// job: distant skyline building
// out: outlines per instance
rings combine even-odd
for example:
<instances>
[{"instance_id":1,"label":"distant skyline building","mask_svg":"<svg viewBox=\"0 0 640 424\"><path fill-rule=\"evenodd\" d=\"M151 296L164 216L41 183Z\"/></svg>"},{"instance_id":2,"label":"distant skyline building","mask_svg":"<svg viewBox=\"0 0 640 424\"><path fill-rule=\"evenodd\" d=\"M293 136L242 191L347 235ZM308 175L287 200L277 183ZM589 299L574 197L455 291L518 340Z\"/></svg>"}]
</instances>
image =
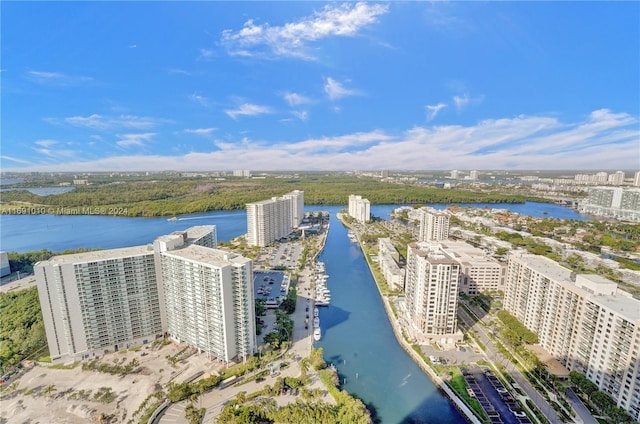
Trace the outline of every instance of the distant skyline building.
<instances>
[{"instance_id":1,"label":"distant skyline building","mask_svg":"<svg viewBox=\"0 0 640 424\"><path fill-rule=\"evenodd\" d=\"M263 247L274 241L287 236L292 233L294 229L298 227L304 217L304 192L297 190L280 197L275 197L271 199L246 204L247 218L247 243L251 246L258 246Z\"/></svg>"},{"instance_id":2,"label":"distant skyline building","mask_svg":"<svg viewBox=\"0 0 640 424\"><path fill-rule=\"evenodd\" d=\"M612 397L616 405L626 410L634 420L640 420L640 301L630 294L619 289L615 283L597 275L578 275L545 257L527 254L512 254L509 258L504 303L504 308L538 336L540 345L570 371L574 370L583 374L603 392Z\"/></svg>"},{"instance_id":3,"label":"distant skyline building","mask_svg":"<svg viewBox=\"0 0 640 424\"><path fill-rule=\"evenodd\" d=\"M452 170L450 173L450 178L452 179L456 179L456 180L460 178L460 171L456 170Z\"/></svg>"},{"instance_id":4,"label":"distant skyline building","mask_svg":"<svg viewBox=\"0 0 640 424\"><path fill-rule=\"evenodd\" d=\"M622 171L617 171L614 173L609 175L608 178L608 182L613 185L619 186L624 184L625 177L625 173Z\"/></svg>"},{"instance_id":5,"label":"distant skyline building","mask_svg":"<svg viewBox=\"0 0 640 424\"><path fill-rule=\"evenodd\" d=\"M634 175L633 185L637 187L640 187L640 171L636 171Z\"/></svg>"},{"instance_id":6,"label":"distant skyline building","mask_svg":"<svg viewBox=\"0 0 640 424\"><path fill-rule=\"evenodd\" d=\"M449 236L450 218L450 214L445 211L440 211L433 208L423 207L418 210L420 223L418 241L438 241L447 240Z\"/></svg>"},{"instance_id":7,"label":"distant skyline building","mask_svg":"<svg viewBox=\"0 0 640 424\"><path fill-rule=\"evenodd\" d=\"M370 213L370 203L368 199L364 199L359 195L349 195L348 214L362 224L370 221L371 214Z\"/></svg>"},{"instance_id":8,"label":"distant skyline building","mask_svg":"<svg viewBox=\"0 0 640 424\"><path fill-rule=\"evenodd\" d=\"M249 170L233 170L233 176L236 177L241 177L250 178L251 176L251 171Z\"/></svg>"},{"instance_id":9,"label":"distant skyline building","mask_svg":"<svg viewBox=\"0 0 640 424\"><path fill-rule=\"evenodd\" d=\"M471 170L469 175L469 179L473 180L477 180L478 178L478 171L476 170Z\"/></svg>"},{"instance_id":10,"label":"distant skyline building","mask_svg":"<svg viewBox=\"0 0 640 424\"><path fill-rule=\"evenodd\" d=\"M405 275L405 299L407 311L413 327L418 329L421 336L426 340L449 344L461 338L457 325L458 288L460 269L459 263L442 250L439 245L423 242L413 242L408 245Z\"/></svg>"},{"instance_id":11,"label":"distant skyline building","mask_svg":"<svg viewBox=\"0 0 640 424\"><path fill-rule=\"evenodd\" d=\"M215 226L201 226L159 237L149 245L57 256L36 264L34 268L50 355L54 362L81 360L147 343L168 333L174 340L185 342L210 357L228 361L239 358L244 359L255 350L255 330L251 268L251 261L234 254L216 250L217 241Z\"/></svg>"}]
</instances>

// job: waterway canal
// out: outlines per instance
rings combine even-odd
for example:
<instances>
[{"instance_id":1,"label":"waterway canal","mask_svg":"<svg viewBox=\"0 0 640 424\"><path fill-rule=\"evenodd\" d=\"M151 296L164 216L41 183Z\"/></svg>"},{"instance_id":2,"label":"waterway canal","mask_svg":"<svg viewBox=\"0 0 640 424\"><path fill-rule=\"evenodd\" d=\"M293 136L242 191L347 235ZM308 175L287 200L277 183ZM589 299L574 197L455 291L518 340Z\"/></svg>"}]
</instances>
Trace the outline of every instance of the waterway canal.
<instances>
[{"instance_id":1,"label":"waterway canal","mask_svg":"<svg viewBox=\"0 0 640 424\"><path fill-rule=\"evenodd\" d=\"M388 319L378 291L359 246L348 240L346 228L336 219L336 213L342 208L330 207L331 225L325 248L319 259L325 262L332 299L330 307L320 309L320 322L324 338L316 345L323 348L325 360L336 366L345 390L355 395L374 408L380 422L385 424L410 423L466 423L464 419L444 395L439 392L431 381L398 344ZM373 207L372 213L377 216L389 217L386 208Z\"/></svg>"}]
</instances>

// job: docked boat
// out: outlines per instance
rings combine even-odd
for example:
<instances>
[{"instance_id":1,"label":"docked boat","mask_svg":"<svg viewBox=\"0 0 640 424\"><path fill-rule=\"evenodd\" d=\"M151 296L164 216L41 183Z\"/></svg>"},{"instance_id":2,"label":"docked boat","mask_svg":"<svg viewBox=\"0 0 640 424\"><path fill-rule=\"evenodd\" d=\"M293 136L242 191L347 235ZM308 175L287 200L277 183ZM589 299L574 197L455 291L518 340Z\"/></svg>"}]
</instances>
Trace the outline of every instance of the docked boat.
<instances>
[{"instance_id":1,"label":"docked boat","mask_svg":"<svg viewBox=\"0 0 640 424\"><path fill-rule=\"evenodd\" d=\"M315 341L319 341L321 338L321 331L319 327L316 327L313 334L313 337Z\"/></svg>"},{"instance_id":2,"label":"docked boat","mask_svg":"<svg viewBox=\"0 0 640 424\"><path fill-rule=\"evenodd\" d=\"M319 311L317 307L314 307L314 317L318 317L319 315Z\"/></svg>"},{"instance_id":3,"label":"docked boat","mask_svg":"<svg viewBox=\"0 0 640 424\"><path fill-rule=\"evenodd\" d=\"M319 327L319 317L314 317L314 319L313 324L314 328Z\"/></svg>"}]
</instances>

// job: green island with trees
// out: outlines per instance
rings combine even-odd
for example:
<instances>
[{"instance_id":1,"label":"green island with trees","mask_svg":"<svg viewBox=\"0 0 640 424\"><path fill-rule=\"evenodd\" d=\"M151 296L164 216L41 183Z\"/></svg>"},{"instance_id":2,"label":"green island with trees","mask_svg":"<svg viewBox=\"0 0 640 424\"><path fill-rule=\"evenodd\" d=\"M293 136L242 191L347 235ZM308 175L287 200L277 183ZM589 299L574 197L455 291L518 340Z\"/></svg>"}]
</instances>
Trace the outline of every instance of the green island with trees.
<instances>
[{"instance_id":1,"label":"green island with trees","mask_svg":"<svg viewBox=\"0 0 640 424\"><path fill-rule=\"evenodd\" d=\"M39 196L20 187L26 183L14 186L12 191L3 192L0 213L9 214L30 214L37 213L60 214L98 214L139 217L169 216L225 210L241 210L248 203L279 196L294 190L305 191L305 204L324 205L341 205L346 203L349 195L356 193L368 199L374 204L480 203L522 203L528 200L549 202L543 198L499 193L493 190L481 191L474 190L442 189L415 184L403 184L383 182L378 178L334 174L310 173L284 178L247 179L229 177L223 180L210 177L165 177L116 180L110 179L97 179L89 185L80 185L65 193ZM52 184L50 180L36 181L32 184Z\"/></svg>"}]
</instances>

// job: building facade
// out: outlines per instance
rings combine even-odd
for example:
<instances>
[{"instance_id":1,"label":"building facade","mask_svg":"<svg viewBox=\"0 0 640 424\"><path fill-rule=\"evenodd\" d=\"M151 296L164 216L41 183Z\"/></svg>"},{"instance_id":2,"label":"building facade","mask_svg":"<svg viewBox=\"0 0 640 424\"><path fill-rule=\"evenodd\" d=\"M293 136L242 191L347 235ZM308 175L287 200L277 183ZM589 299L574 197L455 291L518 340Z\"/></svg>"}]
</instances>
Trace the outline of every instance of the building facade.
<instances>
[{"instance_id":1,"label":"building facade","mask_svg":"<svg viewBox=\"0 0 640 424\"><path fill-rule=\"evenodd\" d=\"M154 250L148 246L136 247L58 256L38 263L34 268L50 354L53 361L79 360L145 343L163 335L163 327L159 288L155 269Z\"/></svg>"},{"instance_id":2,"label":"building facade","mask_svg":"<svg viewBox=\"0 0 640 424\"><path fill-rule=\"evenodd\" d=\"M408 245L405 275L405 282L406 306L412 325L428 340L447 343L458 332L457 327L458 288L460 268L459 263L442 251L438 245L421 242L415 242Z\"/></svg>"},{"instance_id":3,"label":"building facade","mask_svg":"<svg viewBox=\"0 0 640 424\"><path fill-rule=\"evenodd\" d=\"M167 333L177 341L185 342L208 356L225 360L244 359L256 349L251 263L249 259L215 249L217 242L215 226L201 226L159 237L150 245L58 256L40 262L34 267L47 339L52 361L57 362L80 360L146 343Z\"/></svg>"},{"instance_id":4,"label":"building facade","mask_svg":"<svg viewBox=\"0 0 640 424\"><path fill-rule=\"evenodd\" d=\"M602 186L590 188L588 198L580 203L580 210L582 213L637 222L640 221L640 189L636 188L612 187L607 187Z\"/></svg>"},{"instance_id":5,"label":"building facade","mask_svg":"<svg viewBox=\"0 0 640 424\"><path fill-rule=\"evenodd\" d=\"M378 263L381 271L387 283L392 290L400 290L404 289L404 269L400 268L399 263L400 258L399 253L392 243L390 238L378 238L378 245L379 250L378 257Z\"/></svg>"},{"instance_id":6,"label":"building facade","mask_svg":"<svg viewBox=\"0 0 640 424\"><path fill-rule=\"evenodd\" d=\"M460 272L459 291L472 296L485 292L494 292L503 291L505 287L506 273L506 265L487 255L484 250L475 247L465 242L461 241L446 240L440 243L441 249L460 264Z\"/></svg>"},{"instance_id":7,"label":"building facade","mask_svg":"<svg viewBox=\"0 0 640 424\"><path fill-rule=\"evenodd\" d=\"M368 199L364 199L359 195L350 195L349 198L348 208L348 212L349 216L357 220L358 222L363 223L369 222L371 217L370 208L370 203Z\"/></svg>"},{"instance_id":8,"label":"building facade","mask_svg":"<svg viewBox=\"0 0 640 424\"><path fill-rule=\"evenodd\" d=\"M526 254L512 254L509 259L504 303L505 309L517 318L529 329L538 335L540 345L563 364L568 369L580 372L597 385L600 390L612 397L618 406L624 409L636 420L640 419L640 302L627 293L619 289L614 282L595 275L577 275L544 257Z\"/></svg>"},{"instance_id":9,"label":"building facade","mask_svg":"<svg viewBox=\"0 0 640 424\"><path fill-rule=\"evenodd\" d=\"M426 242L447 240L449 236L450 218L450 214L445 211L439 211L432 208L424 207L419 209L418 210L420 223L418 241L426 241Z\"/></svg>"},{"instance_id":10,"label":"building facade","mask_svg":"<svg viewBox=\"0 0 640 424\"><path fill-rule=\"evenodd\" d=\"M298 227L304 217L304 192L296 190L281 197L277 197L267 200L246 204L247 218L247 241L250 246L258 246L263 247L274 241L287 236L292 233L294 229Z\"/></svg>"},{"instance_id":11,"label":"building facade","mask_svg":"<svg viewBox=\"0 0 640 424\"><path fill-rule=\"evenodd\" d=\"M161 252L161 272L167 319L167 333L178 343L185 342L210 358L216 358L228 362L234 359L245 360L256 351L255 319L253 293L252 260L231 253L195 245L190 245L182 248Z\"/></svg>"}]
</instances>

